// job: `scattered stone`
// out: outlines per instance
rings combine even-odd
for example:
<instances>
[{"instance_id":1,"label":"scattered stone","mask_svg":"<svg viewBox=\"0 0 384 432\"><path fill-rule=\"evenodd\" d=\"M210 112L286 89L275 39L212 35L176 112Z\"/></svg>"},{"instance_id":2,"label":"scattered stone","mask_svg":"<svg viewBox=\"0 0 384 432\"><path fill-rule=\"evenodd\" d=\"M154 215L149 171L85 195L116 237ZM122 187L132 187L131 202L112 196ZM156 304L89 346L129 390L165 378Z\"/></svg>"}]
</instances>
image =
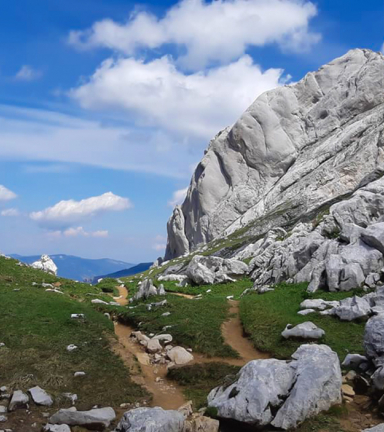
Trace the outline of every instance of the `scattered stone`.
<instances>
[{"instance_id":1,"label":"scattered stone","mask_svg":"<svg viewBox=\"0 0 384 432\"><path fill-rule=\"evenodd\" d=\"M341 320L346 321L351 321L359 318L368 317L371 313L371 307L368 301L364 298L354 296L354 297L341 300L339 306L332 309L332 314L338 316Z\"/></svg>"},{"instance_id":2,"label":"scattered stone","mask_svg":"<svg viewBox=\"0 0 384 432\"><path fill-rule=\"evenodd\" d=\"M166 317L171 315L171 312L166 312L161 315L161 316Z\"/></svg>"},{"instance_id":3,"label":"scattered stone","mask_svg":"<svg viewBox=\"0 0 384 432\"><path fill-rule=\"evenodd\" d=\"M194 359L193 355L183 348L179 346L177 346L167 351L167 355L170 360L177 365L181 365L186 364L193 360Z\"/></svg>"},{"instance_id":4,"label":"scattered stone","mask_svg":"<svg viewBox=\"0 0 384 432\"><path fill-rule=\"evenodd\" d=\"M364 356L357 354L348 354L345 358L342 364L343 367L347 367L358 368L361 363L367 361L367 358Z\"/></svg>"},{"instance_id":5,"label":"scattered stone","mask_svg":"<svg viewBox=\"0 0 384 432\"><path fill-rule=\"evenodd\" d=\"M304 300L300 305L300 309L311 309L324 310L327 308L332 307L336 307L340 304L339 303L338 301L327 301L320 299L306 299L308 300Z\"/></svg>"},{"instance_id":6,"label":"scattered stone","mask_svg":"<svg viewBox=\"0 0 384 432\"><path fill-rule=\"evenodd\" d=\"M308 339L318 339L322 338L325 334L324 330L321 329L311 322L304 322L293 327L291 324L288 324L285 329L281 334L285 339L293 338Z\"/></svg>"},{"instance_id":7,"label":"scattered stone","mask_svg":"<svg viewBox=\"0 0 384 432\"><path fill-rule=\"evenodd\" d=\"M71 352L79 348L75 345L73 344L69 344L71 345L68 345L66 349L67 349L68 352Z\"/></svg>"},{"instance_id":8,"label":"scattered stone","mask_svg":"<svg viewBox=\"0 0 384 432\"><path fill-rule=\"evenodd\" d=\"M184 422L184 415L177 411L167 410L157 407L153 408L138 408L126 412L114 432L183 432Z\"/></svg>"},{"instance_id":9,"label":"scattered stone","mask_svg":"<svg viewBox=\"0 0 384 432\"><path fill-rule=\"evenodd\" d=\"M352 370L348 372L345 376L346 380L349 381L354 381L355 377L356 379L357 373L354 371Z\"/></svg>"},{"instance_id":10,"label":"scattered stone","mask_svg":"<svg viewBox=\"0 0 384 432\"><path fill-rule=\"evenodd\" d=\"M82 377L86 375L86 373L82 371L79 371L74 373L74 377Z\"/></svg>"},{"instance_id":11,"label":"scattered stone","mask_svg":"<svg viewBox=\"0 0 384 432\"><path fill-rule=\"evenodd\" d=\"M48 424L44 426L43 431L44 432L71 432L71 430L69 426L64 424L60 425L59 425Z\"/></svg>"},{"instance_id":12,"label":"scattered stone","mask_svg":"<svg viewBox=\"0 0 384 432\"><path fill-rule=\"evenodd\" d=\"M109 303L104 301L100 299L94 299L90 301L92 302L90 303L95 304L99 304L108 305Z\"/></svg>"},{"instance_id":13,"label":"scattered stone","mask_svg":"<svg viewBox=\"0 0 384 432\"><path fill-rule=\"evenodd\" d=\"M8 412L8 411L7 407L0 405L0 414L4 414Z\"/></svg>"},{"instance_id":14,"label":"scattered stone","mask_svg":"<svg viewBox=\"0 0 384 432\"><path fill-rule=\"evenodd\" d=\"M51 396L44 390L38 386L36 386L28 390L35 404L43 406L48 406L48 407L53 405L53 400Z\"/></svg>"},{"instance_id":15,"label":"scattered stone","mask_svg":"<svg viewBox=\"0 0 384 432\"><path fill-rule=\"evenodd\" d=\"M8 420L7 416L3 415L0 415L0 422L6 422Z\"/></svg>"},{"instance_id":16,"label":"scattered stone","mask_svg":"<svg viewBox=\"0 0 384 432\"><path fill-rule=\"evenodd\" d=\"M153 337L153 339L157 339L165 344L167 344L171 343L173 339L172 335L168 334L161 334Z\"/></svg>"},{"instance_id":17,"label":"scattered stone","mask_svg":"<svg viewBox=\"0 0 384 432\"><path fill-rule=\"evenodd\" d=\"M190 420L185 421L184 428L183 432L218 432L220 424L219 421L214 419L197 414L194 414Z\"/></svg>"},{"instance_id":18,"label":"scattered stone","mask_svg":"<svg viewBox=\"0 0 384 432\"><path fill-rule=\"evenodd\" d=\"M147 343L146 348L149 353L156 353L162 350L162 347L159 340L157 339L150 339Z\"/></svg>"},{"instance_id":19,"label":"scattered stone","mask_svg":"<svg viewBox=\"0 0 384 432\"><path fill-rule=\"evenodd\" d=\"M355 393L353 389L350 385L346 384L343 384L342 387L342 391L344 395L350 397L354 397L355 395Z\"/></svg>"},{"instance_id":20,"label":"scattered stone","mask_svg":"<svg viewBox=\"0 0 384 432\"><path fill-rule=\"evenodd\" d=\"M67 392L68 393L63 393L64 398L68 399L71 403L72 405L76 405L75 404L78 399L78 395L76 394L71 393Z\"/></svg>"},{"instance_id":21,"label":"scattered stone","mask_svg":"<svg viewBox=\"0 0 384 432\"><path fill-rule=\"evenodd\" d=\"M10 412L15 410L18 409L28 408L29 399L28 395L19 390L17 390L13 393L8 409Z\"/></svg>"},{"instance_id":22,"label":"scattered stone","mask_svg":"<svg viewBox=\"0 0 384 432\"><path fill-rule=\"evenodd\" d=\"M304 310L300 310L298 313L298 314L303 316L313 313L317 312L316 311L315 309L306 309Z\"/></svg>"},{"instance_id":23,"label":"scattered stone","mask_svg":"<svg viewBox=\"0 0 384 432\"><path fill-rule=\"evenodd\" d=\"M83 426L90 429L97 430L102 430L109 427L112 421L114 421L116 417L115 412L111 407L104 408L94 409L87 411L78 411L71 409L62 409L49 418L50 423L57 425L57 424L62 425L63 424L71 426Z\"/></svg>"},{"instance_id":24,"label":"scattered stone","mask_svg":"<svg viewBox=\"0 0 384 432\"><path fill-rule=\"evenodd\" d=\"M71 314L71 318L74 319L85 319L85 315L83 314Z\"/></svg>"}]
</instances>

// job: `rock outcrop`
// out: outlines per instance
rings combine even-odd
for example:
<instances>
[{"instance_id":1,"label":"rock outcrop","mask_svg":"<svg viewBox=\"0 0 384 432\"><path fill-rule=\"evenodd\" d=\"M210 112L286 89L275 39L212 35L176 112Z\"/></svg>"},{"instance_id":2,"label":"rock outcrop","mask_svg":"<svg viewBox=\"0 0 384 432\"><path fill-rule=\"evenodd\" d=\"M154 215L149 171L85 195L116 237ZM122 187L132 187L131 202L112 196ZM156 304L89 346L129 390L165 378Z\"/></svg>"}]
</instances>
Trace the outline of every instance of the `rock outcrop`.
<instances>
[{"instance_id":1,"label":"rock outcrop","mask_svg":"<svg viewBox=\"0 0 384 432\"><path fill-rule=\"evenodd\" d=\"M166 294L163 286L161 284L158 289L157 287L153 285L153 283L151 279L145 279L140 285L139 291L130 299L131 302L143 299L145 300L151 296L164 295Z\"/></svg>"},{"instance_id":2,"label":"rock outcrop","mask_svg":"<svg viewBox=\"0 0 384 432\"><path fill-rule=\"evenodd\" d=\"M31 264L31 267L41 270L54 275L57 275L57 271L58 269L56 265L51 258L47 255L42 255L40 259Z\"/></svg>"},{"instance_id":3,"label":"rock outcrop","mask_svg":"<svg viewBox=\"0 0 384 432\"><path fill-rule=\"evenodd\" d=\"M273 227L289 227L300 221L320 213L324 208L376 180L383 174L384 116L384 58L382 54L366 50L356 49L322 67L316 72L309 73L298 83L281 87L263 94L253 103L232 128L225 129L212 140L204 157L194 172L185 202L176 208L168 223L168 240L166 260L194 251L201 245L246 227L253 236L263 236ZM360 196L366 207L351 213L353 202L339 208L343 221L349 218L352 223L362 228L367 227L365 208L374 206L383 209L384 197L371 201L372 193L381 194L382 189ZM344 288L362 280L362 274L354 264L346 269ZM380 237L370 231L364 238L374 250L382 246ZM318 238L314 234L311 248L318 248ZM345 260L349 261L355 251L346 251ZM323 249L332 248L332 238L328 243ZM377 219L380 215L374 213L370 218ZM367 268L362 269L366 277Z\"/></svg>"},{"instance_id":4,"label":"rock outcrop","mask_svg":"<svg viewBox=\"0 0 384 432\"><path fill-rule=\"evenodd\" d=\"M286 430L294 428L306 419L328 409L332 406L341 402L341 395L342 377L337 354L325 345L302 345L292 356L291 362L273 359L251 361L241 369L235 382L228 386L219 387L211 391L208 397L208 405L217 408L219 417L234 420L258 427L269 425Z\"/></svg>"}]
</instances>

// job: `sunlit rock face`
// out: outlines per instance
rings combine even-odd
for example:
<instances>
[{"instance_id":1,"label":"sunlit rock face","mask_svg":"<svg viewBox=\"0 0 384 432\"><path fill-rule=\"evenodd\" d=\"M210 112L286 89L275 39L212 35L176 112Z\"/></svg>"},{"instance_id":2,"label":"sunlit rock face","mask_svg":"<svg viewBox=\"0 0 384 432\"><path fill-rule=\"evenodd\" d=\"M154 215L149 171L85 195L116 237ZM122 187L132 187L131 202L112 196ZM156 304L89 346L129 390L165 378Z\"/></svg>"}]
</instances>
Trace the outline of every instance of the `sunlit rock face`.
<instances>
[{"instance_id":1,"label":"sunlit rock face","mask_svg":"<svg viewBox=\"0 0 384 432\"><path fill-rule=\"evenodd\" d=\"M221 236L227 235L253 222L253 234L263 234L272 228L285 225L288 221L299 220L309 213L314 212L322 205L336 200L376 179L379 171L384 168L383 146L384 84L384 55L367 50L356 49L324 66L316 72L309 73L298 83L281 87L263 94L250 106L232 128L228 128L221 132L212 140L204 157L194 172L186 198L181 207L177 207L168 223L168 244L166 252L166 260L191 252L199 246Z\"/></svg>"},{"instance_id":2,"label":"sunlit rock face","mask_svg":"<svg viewBox=\"0 0 384 432\"><path fill-rule=\"evenodd\" d=\"M47 255L42 255L40 259L35 262L31 264L31 267L45 271L45 272L57 275L57 267L51 258Z\"/></svg>"}]
</instances>

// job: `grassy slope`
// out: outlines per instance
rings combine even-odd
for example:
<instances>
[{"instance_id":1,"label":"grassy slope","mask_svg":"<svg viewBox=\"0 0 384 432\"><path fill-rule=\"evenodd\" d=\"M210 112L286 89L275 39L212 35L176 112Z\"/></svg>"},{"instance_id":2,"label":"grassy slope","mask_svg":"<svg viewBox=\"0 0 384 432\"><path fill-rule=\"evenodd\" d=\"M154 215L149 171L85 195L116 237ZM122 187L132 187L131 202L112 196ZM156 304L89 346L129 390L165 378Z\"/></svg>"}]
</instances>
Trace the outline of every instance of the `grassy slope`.
<instances>
[{"instance_id":1,"label":"grassy slope","mask_svg":"<svg viewBox=\"0 0 384 432\"><path fill-rule=\"evenodd\" d=\"M246 333L249 334L255 346L259 349L268 352L273 356L279 358L288 358L300 345L299 341L285 340L281 337L281 333L289 322L294 325L307 321L311 321L325 331L326 335L321 341L336 351L342 361L348 352L355 353L363 353L362 342L365 322L342 322L337 317L323 316L317 313L304 316L297 315L300 303L307 298L322 298L326 300L339 300L356 294L356 292L345 292L341 293L319 292L309 296L306 292L306 284L292 285L282 284L273 291L262 295L252 294L243 297L240 306L240 314Z\"/></svg>"},{"instance_id":2,"label":"grassy slope","mask_svg":"<svg viewBox=\"0 0 384 432\"><path fill-rule=\"evenodd\" d=\"M169 282L164 284L168 291L177 291L192 295L203 294L202 299L198 300L192 300L170 294L166 295L167 305L147 311L146 304L164 300L164 297L151 297L147 302L132 303L133 309L122 309L101 305L101 309L115 312L121 320L147 333L158 333L163 332L163 326L174 326L168 330L173 336L175 343L191 348L195 351L209 356L236 357L236 353L232 348L225 344L221 332L221 325L228 317L229 306L226 297L232 295L238 298L245 288L251 286L249 279L234 283L211 286L176 288L174 283ZM137 290L133 285L128 283L130 296ZM171 315L165 317L161 315L169 311ZM212 293L206 293L207 289L212 289Z\"/></svg>"},{"instance_id":3,"label":"grassy slope","mask_svg":"<svg viewBox=\"0 0 384 432\"><path fill-rule=\"evenodd\" d=\"M122 361L110 351L110 342L113 337L113 323L94 309L90 302L91 297L87 293L97 294L98 298L111 298L102 295L99 289L48 275L40 271L16 265L16 261L0 258L0 297L1 303L0 340L6 344L6 348L0 349L0 383L25 390L36 384L56 396L64 392L78 393L79 399L78 407L88 409L95 404L116 406L123 402L134 401L146 395L144 391L129 379L129 373ZM32 287L32 282L43 283L62 282L60 289L64 291L65 295L47 292L41 287ZM71 313L83 313L87 317L84 322L71 319ZM65 348L70 344L76 344L80 349L70 353ZM87 375L82 378L74 378L73 373L77 371L85 371Z\"/></svg>"}]
</instances>

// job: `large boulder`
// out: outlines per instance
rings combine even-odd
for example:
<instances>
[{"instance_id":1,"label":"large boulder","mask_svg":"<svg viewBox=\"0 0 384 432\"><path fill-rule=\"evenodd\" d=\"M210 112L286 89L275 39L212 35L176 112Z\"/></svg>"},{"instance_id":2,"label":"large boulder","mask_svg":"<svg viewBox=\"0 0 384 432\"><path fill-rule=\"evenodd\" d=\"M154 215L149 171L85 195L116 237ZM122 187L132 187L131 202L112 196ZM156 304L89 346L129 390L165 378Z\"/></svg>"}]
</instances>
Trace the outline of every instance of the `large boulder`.
<instances>
[{"instance_id":1,"label":"large boulder","mask_svg":"<svg viewBox=\"0 0 384 432\"><path fill-rule=\"evenodd\" d=\"M184 422L184 417L179 411L165 410L159 407L153 408L139 408L131 410L125 413L115 430L115 432L183 432Z\"/></svg>"},{"instance_id":2,"label":"large boulder","mask_svg":"<svg viewBox=\"0 0 384 432\"><path fill-rule=\"evenodd\" d=\"M167 355L170 360L177 365L183 365L188 363L192 361L194 358L192 354L182 347L178 346L177 346L167 351Z\"/></svg>"},{"instance_id":3,"label":"large boulder","mask_svg":"<svg viewBox=\"0 0 384 432\"><path fill-rule=\"evenodd\" d=\"M208 405L217 408L219 417L236 420L257 427L269 425L286 430L294 428L306 419L328 409L333 405L341 403L341 391L342 379L338 356L327 345L303 345L293 354L291 362L272 359L251 361L240 370L234 383L228 386L219 387L211 391L208 397Z\"/></svg>"},{"instance_id":4,"label":"large boulder","mask_svg":"<svg viewBox=\"0 0 384 432\"><path fill-rule=\"evenodd\" d=\"M31 266L32 267L43 271L54 275L57 275L57 271L58 269L56 265L52 259L47 255L42 255L40 259L32 263Z\"/></svg>"},{"instance_id":5,"label":"large boulder","mask_svg":"<svg viewBox=\"0 0 384 432\"><path fill-rule=\"evenodd\" d=\"M347 298L340 301L338 306L334 307L331 312L334 315L339 316L340 320L347 321L351 321L360 318L365 318L371 315L372 311L369 301L364 297L352 296L354 297Z\"/></svg>"},{"instance_id":6,"label":"large boulder","mask_svg":"<svg viewBox=\"0 0 384 432\"><path fill-rule=\"evenodd\" d=\"M112 408L108 407L106 408L99 408L86 411L78 411L74 408L66 409L61 409L50 417L49 422L52 424L63 424L71 426L81 426L93 430L103 430L109 427L112 421L114 421L116 417L115 411Z\"/></svg>"},{"instance_id":7,"label":"large boulder","mask_svg":"<svg viewBox=\"0 0 384 432\"><path fill-rule=\"evenodd\" d=\"M212 256L207 256L195 255L189 264L186 271L187 276L195 283L199 285L204 284L220 283L234 280L233 278L245 275L248 271L248 265L239 260L233 259L228 259Z\"/></svg>"},{"instance_id":8,"label":"large boulder","mask_svg":"<svg viewBox=\"0 0 384 432\"><path fill-rule=\"evenodd\" d=\"M366 351L366 355L378 366L384 365L384 312L370 318L367 323L365 328L364 339L364 346Z\"/></svg>"}]
</instances>

